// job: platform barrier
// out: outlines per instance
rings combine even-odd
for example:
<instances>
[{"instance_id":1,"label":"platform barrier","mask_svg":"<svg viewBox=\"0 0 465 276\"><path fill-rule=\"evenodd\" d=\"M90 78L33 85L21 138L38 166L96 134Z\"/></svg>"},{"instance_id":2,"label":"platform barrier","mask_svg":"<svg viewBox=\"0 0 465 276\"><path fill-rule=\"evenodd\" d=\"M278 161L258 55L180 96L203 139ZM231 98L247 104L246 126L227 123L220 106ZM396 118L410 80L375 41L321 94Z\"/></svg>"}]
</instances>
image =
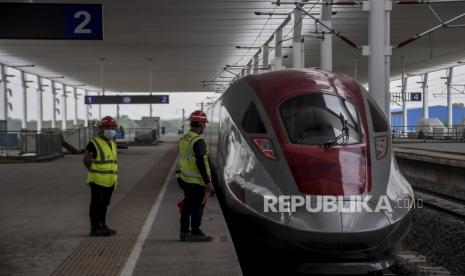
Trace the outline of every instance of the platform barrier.
<instances>
[{"instance_id":1,"label":"platform barrier","mask_svg":"<svg viewBox=\"0 0 465 276\"><path fill-rule=\"evenodd\" d=\"M393 143L424 143L435 142L433 143L442 142L465 142L465 125L454 125L451 127L440 126L438 127L429 127L407 126L391 126L391 136L393 139Z\"/></svg>"},{"instance_id":2,"label":"platform barrier","mask_svg":"<svg viewBox=\"0 0 465 276\"><path fill-rule=\"evenodd\" d=\"M0 159L4 160L6 159L15 160L32 161L58 157L62 155L62 137L60 132L47 132L27 131L23 130L21 131L8 131L0 132Z\"/></svg>"}]
</instances>

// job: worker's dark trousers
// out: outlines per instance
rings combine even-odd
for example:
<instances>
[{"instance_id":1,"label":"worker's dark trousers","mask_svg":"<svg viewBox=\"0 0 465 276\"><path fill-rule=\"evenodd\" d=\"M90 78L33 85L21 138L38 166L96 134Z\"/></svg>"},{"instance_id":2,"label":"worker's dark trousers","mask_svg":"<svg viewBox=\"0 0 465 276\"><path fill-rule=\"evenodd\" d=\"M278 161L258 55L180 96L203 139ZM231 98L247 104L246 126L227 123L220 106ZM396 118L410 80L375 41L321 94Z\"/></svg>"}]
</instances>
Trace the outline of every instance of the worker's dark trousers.
<instances>
[{"instance_id":1,"label":"worker's dark trousers","mask_svg":"<svg viewBox=\"0 0 465 276\"><path fill-rule=\"evenodd\" d=\"M89 211L90 219L91 223L91 227L97 228L101 225L106 224L106 218L107 208L110 203L111 198L114 188L115 187L105 187L92 183L90 184L91 192L91 201Z\"/></svg>"},{"instance_id":2,"label":"worker's dark trousers","mask_svg":"<svg viewBox=\"0 0 465 276\"><path fill-rule=\"evenodd\" d=\"M189 232L189 225L191 228L191 234L200 234L200 228L203 212L203 208L202 203L205 193L205 187L200 185L196 184L187 183L179 178L177 179L179 186L184 190L184 202L183 207L181 211L181 227L180 231L185 233Z\"/></svg>"}]
</instances>

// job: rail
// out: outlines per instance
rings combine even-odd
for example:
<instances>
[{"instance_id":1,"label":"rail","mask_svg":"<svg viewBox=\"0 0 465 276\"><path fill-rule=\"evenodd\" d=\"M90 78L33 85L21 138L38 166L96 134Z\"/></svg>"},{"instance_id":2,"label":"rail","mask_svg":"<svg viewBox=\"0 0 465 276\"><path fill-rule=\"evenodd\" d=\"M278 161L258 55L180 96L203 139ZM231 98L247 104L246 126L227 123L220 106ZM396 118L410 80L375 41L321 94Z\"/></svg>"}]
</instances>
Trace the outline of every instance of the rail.
<instances>
[{"instance_id":1,"label":"rail","mask_svg":"<svg viewBox=\"0 0 465 276\"><path fill-rule=\"evenodd\" d=\"M21 131L0 131L0 159L18 158L27 159L42 158L53 157L62 155L62 151L61 147L62 143L62 137L60 132L52 131L46 131L40 132L23 130Z\"/></svg>"}]
</instances>

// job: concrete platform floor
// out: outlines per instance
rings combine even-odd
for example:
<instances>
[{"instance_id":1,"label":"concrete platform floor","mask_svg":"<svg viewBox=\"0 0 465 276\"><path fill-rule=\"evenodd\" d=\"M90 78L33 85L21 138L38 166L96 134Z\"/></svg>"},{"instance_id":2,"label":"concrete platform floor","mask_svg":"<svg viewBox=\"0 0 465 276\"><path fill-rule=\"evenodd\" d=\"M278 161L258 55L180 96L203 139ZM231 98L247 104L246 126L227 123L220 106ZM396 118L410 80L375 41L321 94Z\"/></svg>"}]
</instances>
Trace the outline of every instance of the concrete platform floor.
<instances>
[{"instance_id":1,"label":"concrete platform floor","mask_svg":"<svg viewBox=\"0 0 465 276\"><path fill-rule=\"evenodd\" d=\"M50 275L60 267L70 255L88 239L89 230L88 207L90 196L89 188L84 184L86 170L82 164L82 155L69 155L51 162L19 164L0 164L0 275ZM130 147L119 154L119 171L120 181L118 187L114 192L109 212L113 210L153 168L174 145L177 136L164 136L166 142L154 147ZM167 252L177 253L178 246L174 241L178 232L170 234L179 221L175 209L167 211L176 204L169 200L179 199L179 190L172 185L167 191L160 217L160 223L156 220L148 244L144 249L141 262L148 256L168 259ZM195 247L180 265L184 269L187 260L198 256ZM164 245L174 247L165 251L161 248L153 249L150 244L155 246ZM172 268L180 260L172 256ZM221 218L221 214L217 208L215 214ZM228 251L229 256L235 256L234 251ZM96 275L89 272L85 275ZM223 228L223 233L228 230ZM117 267L118 271L123 267Z\"/></svg>"},{"instance_id":2,"label":"concrete platform floor","mask_svg":"<svg viewBox=\"0 0 465 276\"><path fill-rule=\"evenodd\" d=\"M394 144L394 148L405 148L412 149L425 150L441 152L461 155L465 155L465 143L463 142L456 143L448 142L439 142L435 143L398 143Z\"/></svg>"}]
</instances>

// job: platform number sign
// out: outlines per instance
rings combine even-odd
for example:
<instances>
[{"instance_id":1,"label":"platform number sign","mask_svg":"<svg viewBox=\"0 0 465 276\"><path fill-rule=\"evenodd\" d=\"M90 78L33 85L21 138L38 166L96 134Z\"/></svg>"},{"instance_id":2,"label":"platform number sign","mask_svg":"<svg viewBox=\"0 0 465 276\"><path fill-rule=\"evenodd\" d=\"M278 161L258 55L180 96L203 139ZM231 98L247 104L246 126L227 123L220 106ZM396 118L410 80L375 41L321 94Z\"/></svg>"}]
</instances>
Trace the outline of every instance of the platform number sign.
<instances>
[{"instance_id":1,"label":"platform number sign","mask_svg":"<svg viewBox=\"0 0 465 276\"><path fill-rule=\"evenodd\" d=\"M64 7L65 29L65 37L72 39L103 39L102 13L102 9L101 5L68 5Z\"/></svg>"},{"instance_id":2,"label":"platform number sign","mask_svg":"<svg viewBox=\"0 0 465 276\"><path fill-rule=\"evenodd\" d=\"M103 23L102 4L80 4L48 3L22 3L0 2L0 39L48 39L71 40L103 40Z\"/></svg>"},{"instance_id":3,"label":"platform number sign","mask_svg":"<svg viewBox=\"0 0 465 276\"><path fill-rule=\"evenodd\" d=\"M421 92L413 92L411 93L410 94L410 101L419 101L423 100L421 98Z\"/></svg>"},{"instance_id":4,"label":"platform number sign","mask_svg":"<svg viewBox=\"0 0 465 276\"><path fill-rule=\"evenodd\" d=\"M161 95L161 103L166 103L164 104L169 103L169 96L167 96L163 95L162 97Z\"/></svg>"}]
</instances>

